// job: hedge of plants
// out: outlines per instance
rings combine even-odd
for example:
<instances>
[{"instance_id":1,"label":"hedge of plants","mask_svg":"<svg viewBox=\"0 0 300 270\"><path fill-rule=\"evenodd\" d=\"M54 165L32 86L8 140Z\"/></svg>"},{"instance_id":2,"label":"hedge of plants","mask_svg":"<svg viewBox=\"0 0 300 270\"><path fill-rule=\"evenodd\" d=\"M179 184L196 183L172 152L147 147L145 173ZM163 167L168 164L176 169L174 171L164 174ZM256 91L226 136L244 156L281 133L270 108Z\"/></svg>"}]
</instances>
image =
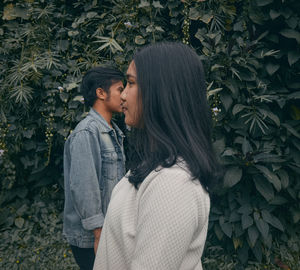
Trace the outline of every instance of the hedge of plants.
<instances>
[{"instance_id":1,"label":"hedge of plants","mask_svg":"<svg viewBox=\"0 0 300 270\"><path fill-rule=\"evenodd\" d=\"M296 0L147 0L64 0L5 0L0 3L0 231L0 269L39 269L42 260L32 254L36 251L29 249L34 242L49 255L54 246L61 254L61 258L54 253L50 260L61 260L60 269L73 269L71 258L65 268L62 260L68 255L67 247L60 236L63 189L62 163L64 142L70 132L86 113L79 87L82 76L88 69L96 65L113 64L125 72L135 50L146 44L167 40L184 42L195 49L203 61L206 71L207 97L211 106L214 123L214 148L225 170L223 186L213 195L205 263L207 267L221 263L218 257L229 262L223 269L253 269L258 262L271 269L284 264L292 269L299 269L300 187L300 18L300 2ZM36 240L34 236L47 231L44 240Z\"/></svg>"}]
</instances>

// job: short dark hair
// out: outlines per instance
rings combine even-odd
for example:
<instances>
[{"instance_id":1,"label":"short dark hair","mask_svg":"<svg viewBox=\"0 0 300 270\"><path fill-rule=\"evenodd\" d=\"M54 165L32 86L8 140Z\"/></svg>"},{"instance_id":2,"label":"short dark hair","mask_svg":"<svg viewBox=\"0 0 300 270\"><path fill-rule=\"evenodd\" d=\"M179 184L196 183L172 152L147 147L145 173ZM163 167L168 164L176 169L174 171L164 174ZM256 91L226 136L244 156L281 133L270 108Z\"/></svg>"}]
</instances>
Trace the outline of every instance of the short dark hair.
<instances>
[{"instance_id":1,"label":"short dark hair","mask_svg":"<svg viewBox=\"0 0 300 270\"><path fill-rule=\"evenodd\" d=\"M96 95L96 89L98 88L102 88L105 92L109 93L109 90L112 84L116 82L124 79L124 76L119 70L112 67L95 67L87 71L82 80L81 87L81 92L84 98L84 100L85 104L91 107L93 106L97 96Z\"/></svg>"},{"instance_id":2,"label":"short dark hair","mask_svg":"<svg viewBox=\"0 0 300 270\"><path fill-rule=\"evenodd\" d=\"M137 82L141 99L142 113L140 120L142 128L134 129L133 143L138 157L131 167L131 173L128 180L137 187L151 171L159 167L169 167L175 164L179 157L184 159L194 179L198 179L204 188L209 191L214 186L217 179L218 164L212 148L211 133L212 122L210 109L207 102L206 89L203 66L198 55L186 45L180 43L164 42L146 46L135 54L133 60L135 64L137 75Z\"/></svg>"}]
</instances>

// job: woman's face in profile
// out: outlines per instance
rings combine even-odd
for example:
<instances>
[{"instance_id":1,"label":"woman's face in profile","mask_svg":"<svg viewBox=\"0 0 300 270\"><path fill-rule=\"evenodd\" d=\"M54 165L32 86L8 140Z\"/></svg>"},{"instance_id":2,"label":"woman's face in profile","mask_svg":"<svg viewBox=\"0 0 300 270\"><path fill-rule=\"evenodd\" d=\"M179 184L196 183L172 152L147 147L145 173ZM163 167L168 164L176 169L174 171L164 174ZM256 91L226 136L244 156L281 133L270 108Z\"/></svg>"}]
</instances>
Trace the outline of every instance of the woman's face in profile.
<instances>
[{"instance_id":1,"label":"woman's face in profile","mask_svg":"<svg viewBox=\"0 0 300 270\"><path fill-rule=\"evenodd\" d=\"M130 126L135 127L139 125L140 116L139 107L138 90L137 79L135 63L132 61L129 66L126 75L127 79L127 83L125 88L121 95L122 105L122 110L125 115L125 123Z\"/></svg>"}]
</instances>

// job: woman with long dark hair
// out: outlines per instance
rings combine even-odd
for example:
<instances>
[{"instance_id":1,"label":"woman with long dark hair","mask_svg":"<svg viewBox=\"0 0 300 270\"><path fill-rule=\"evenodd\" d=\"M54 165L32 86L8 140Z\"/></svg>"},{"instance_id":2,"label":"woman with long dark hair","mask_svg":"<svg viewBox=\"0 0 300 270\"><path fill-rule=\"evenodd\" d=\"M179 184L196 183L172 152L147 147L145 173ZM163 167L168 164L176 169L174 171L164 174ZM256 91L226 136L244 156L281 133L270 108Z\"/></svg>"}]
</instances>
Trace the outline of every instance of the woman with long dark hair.
<instances>
[{"instance_id":1,"label":"woman with long dark hair","mask_svg":"<svg viewBox=\"0 0 300 270\"><path fill-rule=\"evenodd\" d=\"M198 55L188 46L178 43L159 43L145 47L136 53L127 70L127 84L121 96L125 122L134 129L132 139L138 157L131 164L131 169L114 189L106 217L94 266L96 270L134 269L138 270L171 269L202 269L201 258L206 238L210 205L209 192L217 182L218 165L212 150L211 137L211 113L206 100L206 91L203 68Z\"/></svg>"}]
</instances>

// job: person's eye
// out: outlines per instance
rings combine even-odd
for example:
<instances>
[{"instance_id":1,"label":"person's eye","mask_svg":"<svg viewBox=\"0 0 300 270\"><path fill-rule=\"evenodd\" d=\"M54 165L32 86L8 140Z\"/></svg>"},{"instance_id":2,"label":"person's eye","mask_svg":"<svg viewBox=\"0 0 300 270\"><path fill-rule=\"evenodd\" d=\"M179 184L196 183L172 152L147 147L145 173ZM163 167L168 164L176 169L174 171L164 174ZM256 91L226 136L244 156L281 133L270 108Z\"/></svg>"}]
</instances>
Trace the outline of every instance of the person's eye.
<instances>
[{"instance_id":1,"label":"person's eye","mask_svg":"<svg viewBox=\"0 0 300 270\"><path fill-rule=\"evenodd\" d=\"M131 86L135 83L131 81L127 81L127 83L130 87Z\"/></svg>"}]
</instances>

